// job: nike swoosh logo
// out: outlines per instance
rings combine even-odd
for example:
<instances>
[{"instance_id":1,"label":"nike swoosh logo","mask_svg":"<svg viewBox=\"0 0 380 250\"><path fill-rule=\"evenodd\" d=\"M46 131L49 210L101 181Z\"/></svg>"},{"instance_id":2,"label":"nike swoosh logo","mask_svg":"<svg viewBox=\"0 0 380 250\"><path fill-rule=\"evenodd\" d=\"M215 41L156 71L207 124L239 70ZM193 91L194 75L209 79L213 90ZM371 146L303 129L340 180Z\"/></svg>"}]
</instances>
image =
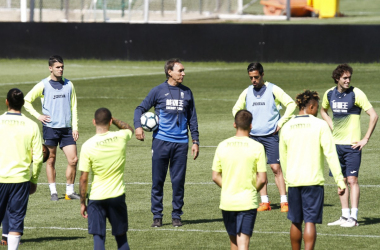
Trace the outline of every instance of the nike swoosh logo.
<instances>
[{"instance_id":1,"label":"nike swoosh logo","mask_svg":"<svg viewBox=\"0 0 380 250\"><path fill-rule=\"evenodd\" d=\"M356 171L351 171L350 173L352 174L358 172Z\"/></svg>"}]
</instances>

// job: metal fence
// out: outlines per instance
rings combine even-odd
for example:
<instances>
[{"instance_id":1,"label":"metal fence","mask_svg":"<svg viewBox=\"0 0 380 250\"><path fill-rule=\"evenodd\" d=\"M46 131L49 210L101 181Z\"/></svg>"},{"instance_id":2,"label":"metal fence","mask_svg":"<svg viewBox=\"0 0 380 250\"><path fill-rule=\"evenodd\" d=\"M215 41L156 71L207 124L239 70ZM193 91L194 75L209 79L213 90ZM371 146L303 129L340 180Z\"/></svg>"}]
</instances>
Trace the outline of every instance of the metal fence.
<instances>
[{"instance_id":1,"label":"metal fence","mask_svg":"<svg viewBox=\"0 0 380 250\"><path fill-rule=\"evenodd\" d=\"M219 14L226 14L237 13L244 0L0 0L0 21L20 21L24 22L28 21L41 22L138 22L181 22L185 20L211 18L215 17Z\"/></svg>"}]
</instances>

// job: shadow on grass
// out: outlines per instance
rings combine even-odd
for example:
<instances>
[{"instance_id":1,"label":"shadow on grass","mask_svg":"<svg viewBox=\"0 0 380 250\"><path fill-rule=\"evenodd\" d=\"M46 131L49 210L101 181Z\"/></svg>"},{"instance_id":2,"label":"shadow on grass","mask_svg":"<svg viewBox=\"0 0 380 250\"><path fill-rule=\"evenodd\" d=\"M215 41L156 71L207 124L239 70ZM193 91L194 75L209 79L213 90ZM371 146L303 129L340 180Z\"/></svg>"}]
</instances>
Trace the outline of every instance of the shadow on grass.
<instances>
[{"instance_id":1,"label":"shadow on grass","mask_svg":"<svg viewBox=\"0 0 380 250\"><path fill-rule=\"evenodd\" d=\"M64 241L73 240L84 239L87 237L75 237L69 236L67 237L45 237L30 239L22 239L21 242L24 243L36 243L48 241Z\"/></svg>"},{"instance_id":2,"label":"shadow on grass","mask_svg":"<svg viewBox=\"0 0 380 250\"><path fill-rule=\"evenodd\" d=\"M208 223L219 222L223 222L223 219L221 218L217 218L219 219L206 219L190 220L183 220L181 221L185 224L191 225L189 224L199 224Z\"/></svg>"},{"instance_id":3,"label":"shadow on grass","mask_svg":"<svg viewBox=\"0 0 380 250\"><path fill-rule=\"evenodd\" d=\"M359 223L359 225L365 225L380 224L380 218L375 218L363 217L363 220L358 221Z\"/></svg>"}]
</instances>

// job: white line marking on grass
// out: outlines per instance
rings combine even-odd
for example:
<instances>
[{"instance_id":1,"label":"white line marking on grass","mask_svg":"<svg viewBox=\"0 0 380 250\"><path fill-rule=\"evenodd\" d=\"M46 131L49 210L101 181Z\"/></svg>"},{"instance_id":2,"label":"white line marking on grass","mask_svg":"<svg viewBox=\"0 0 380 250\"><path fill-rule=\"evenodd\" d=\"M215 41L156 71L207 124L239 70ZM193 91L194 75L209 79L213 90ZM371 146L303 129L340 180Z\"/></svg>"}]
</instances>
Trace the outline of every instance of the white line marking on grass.
<instances>
[{"instance_id":1,"label":"white line marking on grass","mask_svg":"<svg viewBox=\"0 0 380 250\"><path fill-rule=\"evenodd\" d=\"M215 183L213 182L185 182L185 185L215 185ZM149 182L129 182L124 184L128 185L150 185L153 183ZM380 185L360 185L360 187L369 188L380 188ZM337 185L333 184L326 184L323 186L331 186L335 187ZM49 183L38 183L38 185L49 185ZM56 185L66 185L66 183L56 183ZM272 185L270 186L277 185L274 183L269 183L266 185ZM76 185L80 183L75 183ZM89 184L91 184L90 182Z\"/></svg>"},{"instance_id":2,"label":"white line marking on grass","mask_svg":"<svg viewBox=\"0 0 380 250\"><path fill-rule=\"evenodd\" d=\"M224 230L213 230L191 229L174 229L157 228L153 229L130 229L127 231L138 232L160 231L187 232L192 232L211 233L226 233L226 231ZM338 234L328 234L318 233L316 234L322 236L342 237L346 237L367 238L380 238L380 236L376 235L360 235ZM86 231L89 229L85 228L74 228L52 227L25 227L25 229L41 229L62 230L73 230ZM271 232L257 231L253 231L253 233L258 234L289 234L289 232ZM111 229L106 229L107 231L111 231Z\"/></svg>"}]
</instances>

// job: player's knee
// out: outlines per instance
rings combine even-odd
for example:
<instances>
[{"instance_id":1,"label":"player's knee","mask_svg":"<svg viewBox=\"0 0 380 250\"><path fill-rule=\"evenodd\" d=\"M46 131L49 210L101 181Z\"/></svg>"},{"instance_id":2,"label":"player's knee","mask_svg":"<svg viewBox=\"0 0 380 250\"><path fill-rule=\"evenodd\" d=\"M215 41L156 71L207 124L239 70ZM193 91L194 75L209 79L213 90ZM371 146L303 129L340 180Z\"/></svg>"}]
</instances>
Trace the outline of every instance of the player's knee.
<instances>
[{"instance_id":1,"label":"player's knee","mask_svg":"<svg viewBox=\"0 0 380 250\"><path fill-rule=\"evenodd\" d=\"M358 185L358 179L355 177L351 177L353 178L348 177L347 180L348 185L353 186L354 185Z\"/></svg>"},{"instance_id":2,"label":"player's knee","mask_svg":"<svg viewBox=\"0 0 380 250\"><path fill-rule=\"evenodd\" d=\"M74 157L72 158L68 161L68 162L70 166L75 166L75 168L78 162L78 157Z\"/></svg>"},{"instance_id":3,"label":"player's knee","mask_svg":"<svg viewBox=\"0 0 380 250\"><path fill-rule=\"evenodd\" d=\"M272 172L276 175L280 174L282 173L281 168L279 164L271 164L270 166L272 170Z\"/></svg>"}]
</instances>

